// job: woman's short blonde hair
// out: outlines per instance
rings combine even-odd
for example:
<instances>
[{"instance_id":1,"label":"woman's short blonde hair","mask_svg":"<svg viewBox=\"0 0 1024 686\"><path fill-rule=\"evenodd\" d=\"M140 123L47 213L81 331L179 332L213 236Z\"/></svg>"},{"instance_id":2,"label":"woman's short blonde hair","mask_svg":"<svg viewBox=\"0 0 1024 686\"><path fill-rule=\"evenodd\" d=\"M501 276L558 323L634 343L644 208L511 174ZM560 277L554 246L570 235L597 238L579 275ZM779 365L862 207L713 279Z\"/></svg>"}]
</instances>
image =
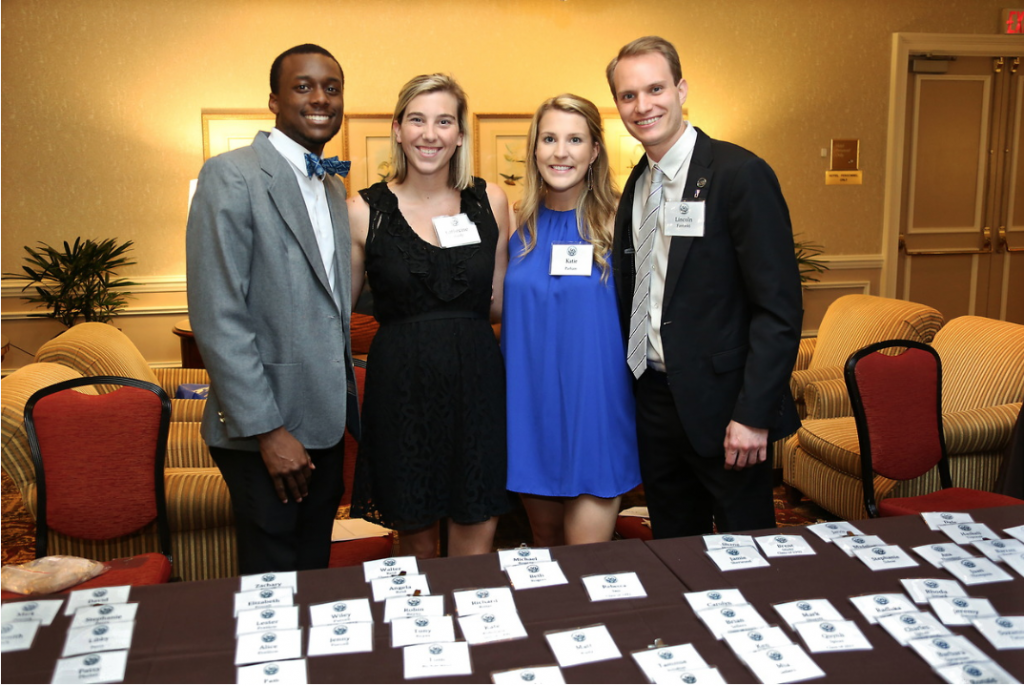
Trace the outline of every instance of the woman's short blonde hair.
<instances>
[{"instance_id":1,"label":"woman's short blonde hair","mask_svg":"<svg viewBox=\"0 0 1024 686\"><path fill-rule=\"evenodd\" d=\"M470 139L468 127L468 105L465 93L452 76L436 73L434 74L416 76L402 87L394 113L393 122L401 125L407 108L412 100L421 95L436 92L448 92L457 100L457 116L459 131L463 136L462 144L451 158L449 166L449 185L458 190L462 190L472 185L472 173L470 159ZM393 123L391 134L391 149L393 170L391 178L399 183L403 183L408 174L408 164L403 148L396 138L395 127Z\"/></svg>"}]
</instances>

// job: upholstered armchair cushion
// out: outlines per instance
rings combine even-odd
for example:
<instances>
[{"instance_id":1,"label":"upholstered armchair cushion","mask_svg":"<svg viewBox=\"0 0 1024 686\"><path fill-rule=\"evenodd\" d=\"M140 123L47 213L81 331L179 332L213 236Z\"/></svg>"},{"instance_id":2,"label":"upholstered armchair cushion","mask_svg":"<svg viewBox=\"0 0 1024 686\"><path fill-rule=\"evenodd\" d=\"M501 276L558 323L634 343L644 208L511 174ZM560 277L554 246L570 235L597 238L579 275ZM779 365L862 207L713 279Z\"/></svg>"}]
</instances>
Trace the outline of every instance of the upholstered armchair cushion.
<instances>
[{"instance_id":1,"label":"upholstered armchair cushion","mask_svg":"<svg viewBox=\"0 0 1024 686\"><path fill-rule=\"evenodd\" d=\"M805 395L806 419L820 419L852 416L852 407L845 381L841 378L831 378L812 382L805 387Z\"/></svg>"},{"instance_id":2,"label":"upholstered armchair cushion","mask_svg":"<svg viewBox=\"0 0 1024 686\"><path fill-rule=\"evenodd\" d=\"M153 369L128 337L117 328L108 324L96 322L84 322L71 328L44 344L37 353L34 361L57 363L76 370L83 376L95 376L104 375L130 377L159 385L173 398L179 385L183 383L209 383L209 377L205 370L189 369ZM205 400L188 400L172 399L172 421L200 421L205 404Z\"/></svg>"},{"instance_id":3,"label":"upholstered armchair cushion","mask_svg":"<svg viewBox=\"0 0 1024 686\"><path fill-rule=\"evenodd\" d=\"M1019 402L996 406L943 413L943 432L947 448L947 452L951 455L1002 450L1009 443L1015 422L1023 404Z\"/></svg>"}]
</instances>

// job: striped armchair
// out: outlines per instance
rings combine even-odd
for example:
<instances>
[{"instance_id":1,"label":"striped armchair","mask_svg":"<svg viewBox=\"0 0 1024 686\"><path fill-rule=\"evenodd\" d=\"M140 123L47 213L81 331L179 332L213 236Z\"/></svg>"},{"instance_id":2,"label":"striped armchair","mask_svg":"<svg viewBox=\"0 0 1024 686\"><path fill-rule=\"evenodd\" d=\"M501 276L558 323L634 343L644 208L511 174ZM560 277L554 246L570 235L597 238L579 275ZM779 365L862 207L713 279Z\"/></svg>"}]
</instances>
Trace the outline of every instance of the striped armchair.
<instances>
[{"instance_id":1,"label":"striped armchair","mask_svg":"<svg viewBox=\"0 0 1024 686\"><path fill-rule=\"evenodd\" d=\"M801 420L852 415L843 375L843 366L850 354L872 343L896 338L930 343L945 321L942 314L933 308L916 303L868 295L855 294L840 297L829 306L815 337L802 340L790 384ZM790 483L787 475L791 470L790 438L775 442L775 469L782 469L784 482Z\"/></svg>"},{"instance_id":2,"label":"striped armchair","mask_svg":"<svg viewBox=\"0 0 1024 686\"><path fill-rule=\"evenodd\" d=\"M1024 326L975 316L965 316L952 320L936 334L931 344L941 357L943 378L943 425L954 486L989 491L993 489L1024 395ZM867 518L861 486L859 443L853 416L805 420L801 429L787 443L786 482L828 511L844 519ZM921 495L939 489L938 473L933 471L913 481L897 482L876 475L874 482L876 499Z\"/></svg>"}]
</instances>

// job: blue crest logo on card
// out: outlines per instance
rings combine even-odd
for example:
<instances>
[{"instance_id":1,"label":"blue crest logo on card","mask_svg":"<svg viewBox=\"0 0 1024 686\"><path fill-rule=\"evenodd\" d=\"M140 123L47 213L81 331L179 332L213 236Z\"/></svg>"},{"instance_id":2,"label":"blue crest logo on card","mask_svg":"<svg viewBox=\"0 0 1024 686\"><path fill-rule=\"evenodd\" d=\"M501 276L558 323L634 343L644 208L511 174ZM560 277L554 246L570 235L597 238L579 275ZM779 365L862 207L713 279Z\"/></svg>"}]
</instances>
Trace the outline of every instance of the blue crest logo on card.
<instances>
[{"instance_id":1,"label":"blue crest logo on card","mask_svg":"<svg viewBox=\"0 0 1024 686\"><path fill-rule=\"evenodd\" d=\"M974 665L968 665L964 667L964 673L971 677L976 678L982 676L983 673L981 669L980 669Z\"/></svg>"},{"instance_id":2,"label":"blue crest logo on card","mask_svg":"<svg viewBox=\"0 0 1024 686\"><path fill-rule=\"evenodd\" d=\"M586 633L578 632L573 634L572 635L572 639L577 642L582 642L586 640Z\"/></svg>"},{"instance_id":3,"label":"blue crest logo on card","mask_svg":"<svg viewBox=\"0 0 1024 686\"><path fill-rule=\"evenodd\" d=\"M722 598L721 593L715 591L707 593L707 597L711 600L718 600Z\"/></svg>"},{"instance_id":4,"label":"blue crest logo on card","mask_svg":"<svg viewBox=\"0 0 1024 686\"><path fill-rule=\"evenodd\" d=\"M13 624L7 623L9 624L3 624L0 628L0 633L6 634L13 630L14 627Z\"/></svg>"},{"instance_id":5,"label":"blue crest logo on card","mask_svg":"<svg viewBox=\"0 0 1024 686\"><path fill-rule=\"evenodd\" d=\"M991 543L992 547L999 549L1005 548L1006 546L1005 542L999 541L992 541Z\"/></svg>"},{"instance_id":6,"label":"blue crest logo on card","mask_svg":"<svg viewBox=\"0 0 1024 686\"><path fill-rule=\"evenodd\" d=\"M382 561L383 566L388 567L395 566L397 563L395 559L391 558L388 558Z\"/></svg>"},{"instance_id":7,"label":"blue crest logo on card","mask_svg":"<svg viewBox=\"0 0 1024 686\"><path fill-rule=\"evenodd\" d=\"M113 606L109 605L104 605L99 607L97 611L100 615L108 615L115 611L114 610Z\"/></svg>"},{"instance_id":8,"label":"blue crest logo on card","mask_svg":"<svg viewBox=\"0 0 1024 686\"><path fill-rule=\"evenodd\" d=\"M392 584L398 586L404 585L406 583L406 579L403 577L394 577L390 580Z\"/></svg>"},{"instance_id":9,"label":"blue crest logo on card","mask_svg":"<svg viewBox=\"0 0 1024 686\"><path fill-rule=\"evenodd\" d=\"M567 250L567 252L570 257L574 257L577 253L577 248L573 246L570 246Z\"/></svg>"},{"instance_id":10,"label":"blue crest logo on card","mask_svg":"<svg viewBox=\"0 0 1024 686\"><path fill-rule=\"evenodd\" d=\"M267 676L273 676L277 674L279 670L279 666L276 664L270 664L265 666L264 665L263 673Z\"/></svg>"},{"instance_id":11,"label":"blue crest logo on card","mask_svg":"<svg viewBox=\"0 0 1024 686\"><path fill-rule=\"evenodd\" d=\"M276 611L272 609L265 609L260 613L261 619L271 619L276 616Z\"/></svg>"},{"instance_id":12,"label":"blue crest logo on card","mask_svg":"<svg viewBox=\"0 0 1024 686\"><path fill-rule=\"evenodd\" d=\"M347 611L347 603L340 602L335 604L334 604L332 608L334 611L339 613Z\"/></svg>"},{"instance_id":13,"label":"blue crest logo on card","mask_svg":"<svg viewBox=\"0 0 1024 686\"><path fill-rule=\"evenodd\" d=\"M348 631L348 627L345 625L338 625L334 627L333 632L336 635L340 636L345 635Z\"/></svg>"},{"instance_id":14,"label":"blue crest logo on card","mask_svg":"<svg viewBox=\"0 0 1024 686\"><path fill-rule=\"evenodd\" d=\"M827 622L824 622L819 625L819 627L823 632L830 633L836 631L836 627L832 624Z\"/></svg>"},{"instance_id":15,"label":"blue crest logo on card","mask_svg":"<svg viewBox=\"0 0 1024 686\"><path fill-rule=\"evenodd\" d=\"M420 618L415 619L415 625L418 627L424 627L428 626L430 622L427 618L420 617Z\"/></svg>"},{"instance_id":16,"label":"blue crest logo on card","mask_svg":"<svg viewBox=\"0 0 1024 686\"><path fill-rule=\"evenodd\" d=\"M962 598L953 598L952 603L958 607L963 608L968 607L969 602Z\"/></svg>"},{"instance_id":17,"label":"blue crest logo on card","mask_svg":"<svg viewBox=\"0 0 1024 686\"><path fill-rule=\"evenodd\" d=\"M539 566L535 565L529 565L527 569L531 573L536 573L540 571L540 570Z\"/></svg>"},{"instance_id":18,"label":"blue crest logo on card","mask_svg":"<svg viewBox=\"0 0 1024 686\"><path fill-rule=\"evenodd\" d=\"M1011 628L1014 626L1014 622L1007 618L1002 617L995 621L997 625L1003 628Z\"/></svg>"},{"instance_id":19,"label":"blue crest logo on card","mask_svg":"<svg viewBox=\"0 0 1024 686\"><path fill-rule=\"evenodd\" d=\"M932 589L938 588L939 586L938 582L934 580L928 580L924 582L924 586L927 588Z\"/></svg>"},{"instance_id":20,"label":"blue crest logo on card","mask_svg":"<svg viewBox=\"0 0 1024 686\"><path fill-rule=\"evenodd\" d=\"M531 553L531 550L527 548L521 548L516 551L516 555L520 557L529 557Z\"/></svg>"},{"instance_id":21,"label":"blue crest logo on card","mask_svg":"<svg viewBox=\"0 0 1024 686\"><path fill-rule=\"evenodd\" d=\"M801 602L796 605L802 611L809 611L812 609L812 605L807 602Z\"/></svg>"},{"instance_id":22,"label":"blue crest logo on card","mask_svg":"<svg viewBox=\"0 0 1024 686\"><path fill-rule=\"evenodd\" d=\"M883 555L886 551L882 548L877 547L872 549L872 553L876 555Z\"/></svg>"},{"instance_id":23,"label":"blue crest logo on card","mask_svg":"<svg viewBox=\"0 0 1024 686\"><path fill-rule=\"evenodd\" d=\"M917 619L915 617L908 615L902 615L900 619L904 624L909 625L914 625L917 623Z\"/></svg>"},{"instance_id":24,"label":"blue crest logo on card","mask_svg":"<svg viewBox=\"0 0 1024 686\"><path fill-rule=\"evenodd\" d=\"M686 673L679 676L682 683L688 684L692 684L697 683L697 679L694 675Z\"/></svg>"},{"instance_id":25,"label":"blue crest logo on card","mask_svg":"<svg viewBox=\"0 0 1024 686\"><path fill-rule=\"evenodd\" d=\"M259 594L260 597L264 599L268 599L273 597L275 593L271 590L262 590Z\"/></svg>"},{"instance_id":26,"label":"blue crest logo on card","mask_svg":"<svg viewBox=\"0 0 1024 686\"><path fill-rule=\"evenodd\" d=\"M962 523L958 525L958 527L961 531L965 531L968 532L972 530L972 528L970 524L964 523Z\"/></svg>"},{"instance_id":27,"label":"blue crest logo on card","mask_svg":"<svg viewBox=\"0 0 1024 686\"><path fill-rule=\"evenodd\" d=\"M783 659L783 656L781 652L772 650L768 653L768 657L773 661L779 661Z\"/></svg>"},{"instance_id":28,"label":"blue crest logo on card","mask_svg":"<svg viewBox=\"0 0 1024 686\"><path fill-rule=\"evenodd\" d=\"M739 550L735 548L729 548L731 549L727 549L726 553L731 556L737 556L741 554Z\"/></svg>"},{"instance_id":29,"label":"blue crest logo on card","mask_svg":"<svg viewBox=\"0 0 1024 686\"><path fill-rule=\"evenodd\" d=\"M961 562L963 567L970 569L972 569L976 567L977 566L973 561L969 560L962 560Z\"/></svg>"},{"instance_id":30,"label":"blue crest logo on card","mask_svg":"<svg viewBox=\"0 0 1024 686\"><path fill-rule=\"evenodd\" d=\"M103 624L94 627L92 631L93 635L97 636L101 636L109 631L109 625Z\"/></svg>"},{"instance_id":31,"label":"blue crest logo on card","mask_svg":"<svg viewBox=\"0 0 1024 686\"><path fill-rule=\"evenodd\" d=\"M418 598L412 597L407 600L407 606L412 607L417 607L421 604L421 600Z\"/></svg>"},{"instance_id":32,"label":"blue crest logo on card","mask_svg":"<svg viewBox=\"0 0 1024 686\"><path fill-rule=\"evenodd\" d=\"M101 656L96 654L92 654L85 656L82 660L83 665L88 666L93 666L97 664L101 661Z\"/></svg>"},{"instance_id":33,"label":"blue crest logo on card","mask_svg":"<svg viewBox=\"0 0 1024 686\"><path fill-rule=\"evenodd\" d=\"M536 676L534 672L526 670L520 673L520 679L523 681L530 682L535 680Z\"/></svg>"},{"instance_id":34,"label":"blue crest logo on card","mask_svg":"<svg viewBox=\"0 0 1024 686\"><path fill-rule=\"evenodd\" d=\"M476 591L476 597L481 599L485 599L489 597L490 593L488 590L480 590Z\"/></svg>"},{"instance_id":35,"label":"blue crest logo on card","mask_svg":"<svg viewBox=\"0 0 1024 686\"><path fill-rule=\"evenodd\" d=\"M942 513L939 517L948 521L955 519L953 515L949 513Z\"/></svg>"},{"instance_id":36,"label":"blue crest logo on card","mask_svg":"<svg viewBox=\"0 0 1024 686\"><path fill-rule=\"evenodd\" d=\"M721 538L724 542L731 543L735 541L736 540L734 536L730 535L725 535Z\"/></svg>"},{"instance_id":37,"label":"blue crest logo on card","mask_svg":"<svg viewBox=\"0 0 1024 686\"><path fill-rule=\"evenodd\" d=\"M26 602L22 607L22 611L27 612L31 612L35 611L38 607L38 602Z\"/></svg>"},{"instance_id":38,"label":"blue crest logo on card","mask_svg":"<svg viewBox=\"0 0 1024 686\"><path fill-rule=\"evenodd\" d=\"M865 539L861 537L855 537L851 539L854 544L863 544L865 541Z\"/></svg>"},{"instance_id":39,"label":"blue crest logo on card","mask_svg":"<svg viewBox=\"0 0 1024 686\"><path fill-rule=\"evenodd\" d=\"M780 543L780 544L784 543L789 539L785 536L775 536L774 538L775 542Z\"/></svg>"},{"instance_id":40,"label":"blue crest logo on card","mask_svg":"<svg viewBox=\"0 0 1024 686\"><path fill-rule=\"evenodd\" d=\"M98 589L93 591L92 596L94 598L101 598L105 597L109 592L105 589Z\"/></svg>"},{"instance_id":41,"label":"blue crest logo on card","mask_svg":"<svg viewBox=\"0 0 1024 686\"><path fill-rule=\"evenodd\" d=\"M755 642L759 642L763 640L763 635L759 632L753 631L748 634L748 638Z\"/></svg>"},{"instance_id":42,"label":"blue crest logo on card","mask_svg":"<svg viewBox=\"0 0 1024 686\"><path fill-rule=\"evenodd\" d=\"M883 596L878 596L874 598L874 602L879 605L883 606L889 604L889 599Z\"/></svg>"},{"instance_id":43,"label":"blue crest logo on card","mask_svg":"<svg viewBox=\"0 0 1024 686\"><path fill-rule=\"evenodd\" d=\"M613 575L609 575L604 577L604 580L606 583L613 584L617 582L617 577Z\"/></svg>"},{"instance_id":44,"label":"blue crest logo on card","mask_svg":"<svg viewBox=\"0 0 1024 686\"><path fill-rule=\"evenodd\" d=\"M493 623L496 619L496 615L488 613L481 616L482 621L486 623Z\"/></svg>"},{"instance_id":45,"label":"blue crest logo on card","mask_svg":"<svg viewBox=\"0 0 1024 686\"><path fill-rule=\"evenodd\" d=\"M826 529L830 529L834 530L839 528L839 524L826 524L825 527Z\"/></svg>"},{"instance_id":46,"label":"blue crest logo on card","mask_svg":"<svg viewBox=\"0 0 1024 686\"><path fill-rule=\"evenodd\" d=\"M731 618L735 616L735 611L731 609L727 608L721 611L722 616L729 618Z\"/></svg>"},{"instance_id":47,"label":"blue crest logo on card","mask_svg":"<svg viewBox=\"0 0 1024 686\"><path fill-rule=\"evenodd\" d=\"M443 646L436 644L429 646L429 652L434 655L440 655L443 651Z\"/></svg>"},{"instance_id":48,"label":"blue crest logo on card","mask_svg":"<svg viewBox=\"0 0 1024 686\"><path fill-rule=\"evenodd\" d=\"M268 632L262 635L261 638L262 642L269 644L275 642L277 637L275 633Z\"/></svg>"},{"instance_id":49,"label":"blue crest logo on card","mask_svg":"<svg viewBox=\"0 0 1024 686\"><path fill-rule=\"evenodd\" d=\"M939 553L944 553L946 549L945 550L945 546L941 545L932 545L932 550Z\"/></svg>"},{"instance_id":50,"label":"blue crest logo on card","mask_svg":"<svg viewBox=\"0 0 1024 686\"><path fill-rule=\"evenodd\" d=\"M941 638L933 639L933 645L942 650L947 650L950 648L950 644L946 640Z\"/></svg>"},{"instance_id":51,"label":"blue crest logo on card","mask_svg":"<svg viewBox=\"0 0 1024 686\"><path fill-rule=\"evenodd\" d=\"M663 650L657 653L658 657L663 660L669 660L673 658L673 653L668 650Z\"/></svg>"},{"instance_id":52,"label":"blue crest logo on card","mask_svg":"<svg viewBox=\"0 0 1024 686\"><path fill-rule=\"evenodd\" d=\"M276 575L273 573L266 573L261 577L263 582L269 583L274 581L276 579Z\"/></svg>"}]
</instances>

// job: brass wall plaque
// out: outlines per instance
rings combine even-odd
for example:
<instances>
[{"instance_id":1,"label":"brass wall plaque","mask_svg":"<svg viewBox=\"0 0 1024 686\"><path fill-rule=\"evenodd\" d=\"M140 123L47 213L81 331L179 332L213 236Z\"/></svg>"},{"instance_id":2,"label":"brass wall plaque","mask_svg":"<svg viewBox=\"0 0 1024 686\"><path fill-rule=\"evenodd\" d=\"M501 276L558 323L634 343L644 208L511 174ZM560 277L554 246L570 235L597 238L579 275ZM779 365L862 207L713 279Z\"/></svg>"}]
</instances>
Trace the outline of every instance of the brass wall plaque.
<instances>
[{"instance_id":1,"label":"brass wall plaque","mask_svg":"<svg viewBox=\"0 0 1024 686\"><path fill-rule=\"evenodd\" d=\"M859 139L832 139L831 144L830 170L835 171L854 171L859 169Z\"/></svg>"}]
</instances>

